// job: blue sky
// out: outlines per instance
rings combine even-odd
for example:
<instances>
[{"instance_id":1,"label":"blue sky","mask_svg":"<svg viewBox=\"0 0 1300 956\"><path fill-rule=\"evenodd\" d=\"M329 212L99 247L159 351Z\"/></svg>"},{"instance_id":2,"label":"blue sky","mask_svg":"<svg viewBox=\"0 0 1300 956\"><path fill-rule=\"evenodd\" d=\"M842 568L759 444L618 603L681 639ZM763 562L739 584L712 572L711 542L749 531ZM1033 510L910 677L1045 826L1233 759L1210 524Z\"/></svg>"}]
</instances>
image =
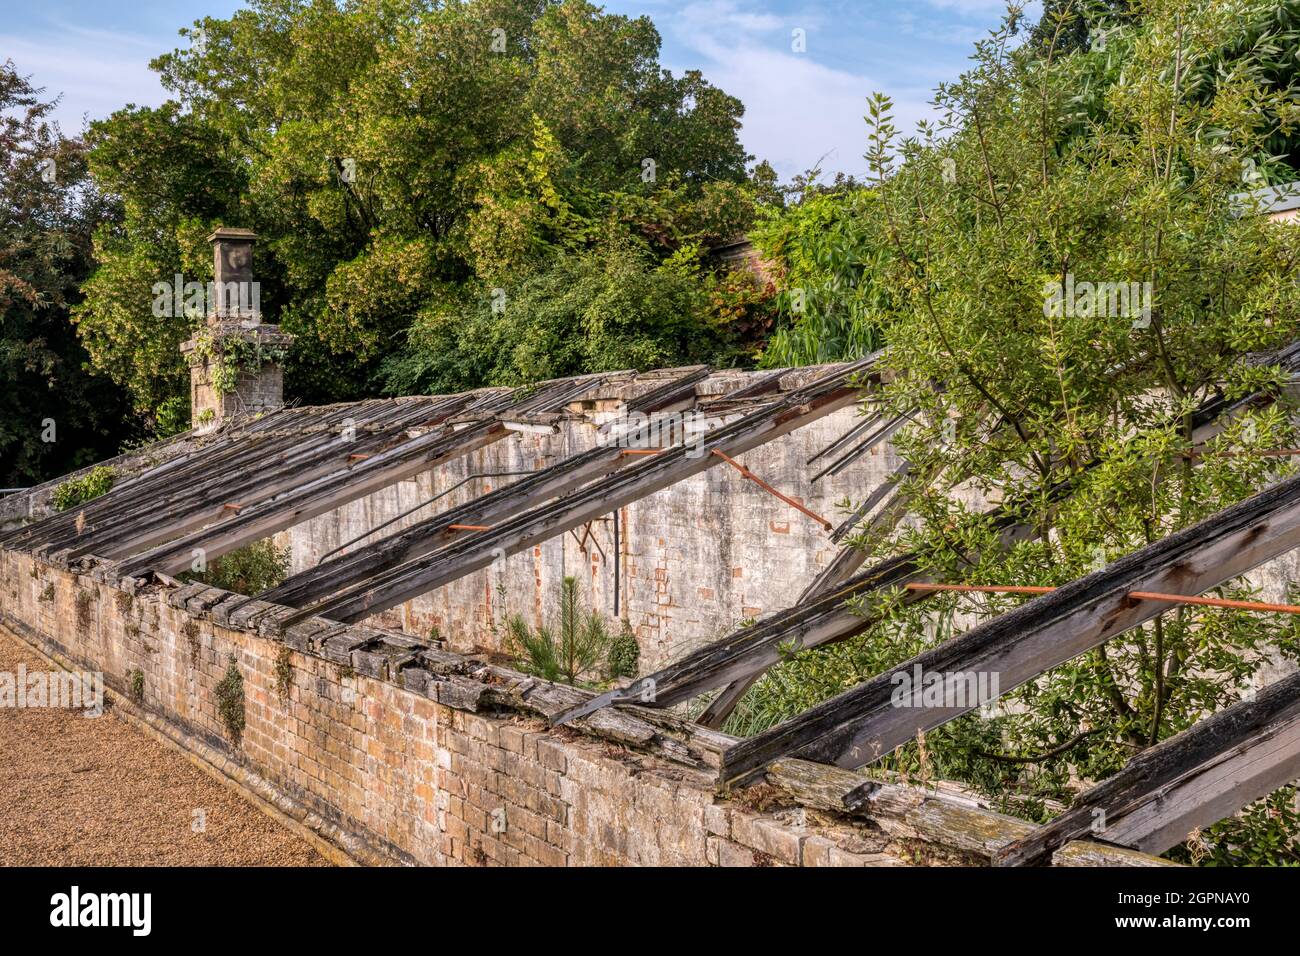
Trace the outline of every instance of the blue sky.
<instances>
[{"instance_id":1,"label":"blue sky","mask_svg":"<svg viewBox=\"0 0 1300 956\"><path fill-rule=\"evenodd\" d=\"M900 127L907 129L926 114L933 86L962 72L974 41L999 22L1005 0L609 0L603 5L609 12L651 16L663 37L662 62L675 72L698 67L712 83L741 98L747 108L742 138L749 151L773 162L784 179L820 161L827 171L862 172L863 119L865 96L878 89L894 97ZM98 118L127 103L155 105L166 97L147 61L178 44L177 30L201 16L226 16L243 4L237 0L50 0L40 2L4 1L5 13L0 22L0 59L9 58L50 95L63 94L57 117L68 134L81 130L83 117ZM804 30L807 52L792 51L792 30Z\"/></svg>"}]
</instances>

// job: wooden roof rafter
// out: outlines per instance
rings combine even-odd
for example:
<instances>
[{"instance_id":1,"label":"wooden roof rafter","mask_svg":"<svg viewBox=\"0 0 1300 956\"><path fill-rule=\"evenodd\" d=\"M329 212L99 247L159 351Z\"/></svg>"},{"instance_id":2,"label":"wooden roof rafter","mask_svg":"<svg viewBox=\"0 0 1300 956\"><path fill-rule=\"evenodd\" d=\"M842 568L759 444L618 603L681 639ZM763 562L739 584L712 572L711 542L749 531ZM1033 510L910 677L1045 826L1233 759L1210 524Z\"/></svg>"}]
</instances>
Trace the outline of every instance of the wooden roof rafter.
<instances>
[{"instance_id":1,"label":"wooden roof rafter","mask_svg":"<svg viewBox=\"0 0 1300 956\"><path fill-rule=\"evenodd\" d=\"M723 460L710 453L715 449L734 456L781 436L808 422L852 403L864 386L853 380L871 371L875 356L837 368L754 412L703 436L698 447L677 446L641 460L553 503L538 506L481 533L456 542L358 584L302 612L302 618L316 615L346 622L359 620L481 569L501 555L509 555L567 530L714 466Z\"/></svg>"},{"instance_id":2,"label":"wooden roof rafter","mask_svg":"<svg viewBox=\"0 0 1300 956\"><path fill-rule=\"evenodd\" d=\"M998 673L1001 694L1161 614L1166 603L1130 599L1132 590L1198 595L1300 545L1300 478L1283 482L1213 516L983 624L737 745L724 757L724 780L738 782L760 771L765 763L780 756L798 756L851 768L870 763L926 731L973 710L979 705L903 708L892 706L893 676L920 667L923 673Z\"/></svg>"},{"instance_id":3,"label":"wooden roof rafter","mask_svg":"<svg viewBox=\"0 0 1300 956\"><path fill-rule=\"evenodd\" d=\"M267 443L249 442L242 455L231 461L205 463L207 472L184 482L174 481L179 487L164 495L143 495L131 491L125 508L116 509L61 542L70 559L89 554L108 559L123 558L221 519L222 502L237 502L241 508L255 505L383 450L408 434L437 426L459 403L447 402L436 412L415 407L385 409L379 416L359 418L372 427L356 434L352 430L360 415L330 415L331 427L294 440L286 436Z\"/></svg>"},{"instance_id":4,"label":"wooden roof rafter","mask_svg":"<svg viewBox=\"0 0 1300 956\"><path fill-rule=\"evenodd\" d=\"M993 860L1000 866L1040 865L1049 861L1055 851L1072 840L1088 837L1152 854L1162 853L1186 840L1190 833L1232 815L1239 809L1300 777L1300 672L1265 687L1255 695L1203 719L1186 730L1134 756L1122 770L1080 795L1066 812L999 851Z\"/></svg>"},{"instance_id":5,"label":"wooden roof rafter","mask_svg":"<svg viewBox=\"0 0 1300 956\"><path fill-rule=\"evenodd\" d=\"M189 566L193 552L200 549L208 560L352 501L432 467L463 456L510 434L500 419L526 406L531 409L545 408L545 402L568 402L572 395L588 391L601 380L600 376L584 376L580 384L565 379L538 389L517 389L508 393L483 396L471 405L488 414L484 418L459 429L452 427L449 416L441 416L433 428L421 434L407 434L405 429L374 437L387 443L365 459L353 457L311 480L295 483L291 490L264 499L238 513L123 560L120 570L125 576L136 576L151 570L173 575Z\"/></svg>"}]
</instances>

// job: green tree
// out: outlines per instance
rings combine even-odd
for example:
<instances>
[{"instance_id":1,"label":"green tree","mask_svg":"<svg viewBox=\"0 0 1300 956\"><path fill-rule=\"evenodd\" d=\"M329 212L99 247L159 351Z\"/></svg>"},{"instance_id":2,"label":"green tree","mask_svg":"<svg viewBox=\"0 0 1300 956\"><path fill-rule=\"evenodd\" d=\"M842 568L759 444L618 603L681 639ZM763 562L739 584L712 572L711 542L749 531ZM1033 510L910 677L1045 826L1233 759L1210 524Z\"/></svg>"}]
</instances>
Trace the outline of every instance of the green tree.
<instances>
[{"instance_id":1,"label":"green tree","mask_svg":"<svg viewBox=\"0 0 1300 956\"><path fill-rule=\"evenodd\" d=\"M582 608L578 579L570 576L563 579L560 590L560 613L557 625L531 629L520 615L512 615L506 622L507 643L522 668L545 679L575 685L587 678L598 677L606 664L614 639L599 612Z\"/></svg>"},{"instance_id":2,"label":"green tree","mask_svg":"<svg viewBox=\"0 0 1300 956\"><path fill-rule=\"evenodd\" d=\"M590 251L565 254L548 269L505 287L467 286L457 297L423 311L410 329L410 346L385 367L390 390L398 394L453 392L484 384L513 385L587 372L669 367L699 360L724 365L737 361L743 346L711 291L725 297L717 281L702 274L697 247L687 246L677 255L659 263L643 246L624 237Z\"/></svg>"},{"instance_id":3,"label":"green tree","mask_svg":"<svg viewBox=\"0 0 1300 956\"><path fill-rule=\"evenodd\" d=\"M783 209L774 209L750 232L754 243L778 273L779 293L775 301L780 323L766 346L762 363L768 367L815 364L859 358L881 347L889 302L882 286L873 280L889 253L887 246L862 225L877 200L871 190L854 185L848 188L806 192L798 203Z\"/></svg>"},{"instance_id":4,"label":"green tree","mask_svg":"<svg viewBox=\"0 0 1300 956\"><path fill-rule=\"evenodd\" d=\"M298 337L286 385L293 397L314 402L355 397L375 389L417 316L443 312L471 286L512 287L601 241L616 210L648 216L662 206L696 232L731 224L746 208L746 155L737 138L742 105L692 72L676 77L658 65L659 37L649 19L609 15L584 0L489 0L433 5L417 0L380 0L366 4L256 0L227 19L205 18L187 32L191 45L159 57L153 65L176 100L156 110L127 109L96 125L92 139L95 176L124 203L125 221L98 241L104 265L89 286L79 319L97 365L130 385L139 405L151 409L180 388L184 375L174 348L194 320L174 319L145 337L141 304L150 284L179 272L203 280L193 239L218 221L254 228L261 236L255 264L265 316ZM646 242L664 259L684 240L670 229ZM620 225L633 234L653 233L659 222L630 220Z\"/></svg>"},{"instance_id":5,"label":"green tree","mask_svg":"<svg viewBox=\"0 0 1300 956\"><path fill-rule=\"evenodd\" d=\"M1289 408L1277 405L1241 414L1204 452L1192 457L1192 411L1216 394L1235 399L1262 388L1281 396L1286 377L1276 366L1247 359L1295 339L1300 295L1293 277L1300 233L1241 211L1242 173L1273 136L1295 130L1296 104L1249 69L1224 77L1209 91L1194 81L1265 3L1225 6L1208 0L1153 0L1104 50L1046 58L1015 44L1009 24L976 48L975 68L937 93L941 119L909 139L899 138L885 96L869 102L869 154L875 195L864 230L890 252L873 278L888 299L886 411L917 413L896 443L913 468L903 487L912 516L896 533L855 543L877 557L914 550L937 580L988 585L1060 585L1247 496L1295 465L1252 453L1297 443ZM1047 800L1069 800L1081 782L1112 775L1131 755L1240 697L1268 654L1300 658L1300 626L1285 616L1182 607L1016 689L997 717L966 716L891 757L894 767L968 780L1022 811L1045 817ZM797 656L760 684L746 711L768 722L852 685L1025 598L947 595L909 606L890 594L860 610L882 621L854 642ZM997 500L1037 534L1008 548L987 514ZM1080 118L1079 85L1093 80L1108 57L1105 110ZM1087 295L1085 283L1106 283L1133 296ZM1230 597L1250 593L1240 579L1221 590Z\"/></svg>"},{"instance_id":6,"label":"green tree","mask_svg":"<svg viewBox=\"0 0 1300 956\"><path fill-rule=\"evenodd\" d=\"M0 393L0 485L31 485L116 453L119 442L131 432L122 426L128 409L121 393L104 377L88 371L88 358L68 319L80 296L78 287L92 269L91 231L114 210L87 179L85 150L79 141L66 139L48 117L53 107L8 60L0 65L0 378L6 385Z\"/></svg>"}]
</instances>

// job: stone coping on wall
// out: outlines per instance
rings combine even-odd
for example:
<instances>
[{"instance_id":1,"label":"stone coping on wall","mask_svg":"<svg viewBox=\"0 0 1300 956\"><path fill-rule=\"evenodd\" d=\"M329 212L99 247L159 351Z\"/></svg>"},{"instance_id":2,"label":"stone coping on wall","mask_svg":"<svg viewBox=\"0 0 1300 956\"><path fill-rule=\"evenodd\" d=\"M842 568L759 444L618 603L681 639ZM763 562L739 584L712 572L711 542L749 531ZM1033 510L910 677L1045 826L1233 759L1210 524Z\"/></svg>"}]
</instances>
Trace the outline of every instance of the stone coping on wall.
<instances>
[{"instance_id":1,"label":"stone coping on wall","mask_svg":"<svg viewBox=\"0 0 1300 956\"><path fill-rule=\"evenodd\" d=\"M734 793L716 792L721 753L737 739L662 711L632 707L600 710L563 728L550 728L549 719L591 696L589 691L550 683L483 659L449 652L429 641L383 629L312 619L285 629L280 622L295 610L201 584L153 583L115 576L110 565L91 558L64 569L30 554L0 551L0 564L6 576L0 619L30 642L43 640L40 625L78 629L80 596L101 584L122 597L98 601L108 613L137 601L164 604L190 620L247 636L264 658L273 645L393 688L387 697L398 725L412 695L465 717L453 721L469 746L489 738L504 749L506 739L568 750L567 765L577 768L590 758L601 761L600 799L629 805L660 798L664 786L701 812L697 844L667 858L719 865L897 865L901 863L986 863L996 850L1022 836L1033 825L992 811L983 801L950 785L878 781L871 800L850 809L841 798L869 777L799 760L779 762L766 781ZM321 833L355 855L401 863L428 862L384 833L356 832L351 815L331 807L326 787L324 806L315 794L314 814L328 824ZM229 745L208 735L193 751L233 779L266 799L274 799L273 777L224 752ZM1164 861L1095 844L1062 852L1061 863L1094 865L1158 865ZM18 579L25 572L38 582L57 575L75 610L70 614L38 611ZM564 832L525 856L503 846L479 862L543 862L574 859L561 849L574 835ZM616 808L612 811L636 820L628 829L654 829L654 814ZM44 641L80 665L66 645L86 636L75 633ZM450 862L466 862L464 848L451 839L440 852ZM585 785L576 771L562 783L571 799L586 800L572 791ZM504 767L497 780L504 789L526 789ZM312 802L297 794L279 802L307 813ZM656 852L625 848L618 859L654 858ZM175 719L164 710L156 714L144 710L153 725ZM519 765L524 776L542 772L534 765ZM465 781L448 779L448 794ZM121 621L100 636L123 631ZM457 757L439 773L453 773ZM465 754L464 760L494 758ZM270 660L255 665L270 671ZM376 710L371 718L389 720ZM173 736L183 746L185 733Z\"/></svg>"}]
</instances>

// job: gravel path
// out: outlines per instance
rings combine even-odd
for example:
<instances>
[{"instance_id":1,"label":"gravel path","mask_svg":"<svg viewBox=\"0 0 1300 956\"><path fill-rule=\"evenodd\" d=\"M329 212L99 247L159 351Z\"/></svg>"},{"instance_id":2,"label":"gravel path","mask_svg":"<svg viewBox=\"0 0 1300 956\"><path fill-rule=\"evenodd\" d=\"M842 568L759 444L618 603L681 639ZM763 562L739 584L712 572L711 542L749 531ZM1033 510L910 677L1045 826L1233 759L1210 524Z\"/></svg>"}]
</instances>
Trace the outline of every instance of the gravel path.
<instances>
[{"instance_id":1,"label":"gravel path","mask_svg":"<svg viewBox=\"0 0 1300 956\"><path fill-rule=\"evenodd\" d=\"M329 866L311 845L173 751L110 714L88 720L79 710L0 707L0 865ZM16 673L20 662L31 672L48 670L50 666L12 636L0 630L0 672ZM194 825L202 819L201 833Z\"/></svg>"}]
</instances>

